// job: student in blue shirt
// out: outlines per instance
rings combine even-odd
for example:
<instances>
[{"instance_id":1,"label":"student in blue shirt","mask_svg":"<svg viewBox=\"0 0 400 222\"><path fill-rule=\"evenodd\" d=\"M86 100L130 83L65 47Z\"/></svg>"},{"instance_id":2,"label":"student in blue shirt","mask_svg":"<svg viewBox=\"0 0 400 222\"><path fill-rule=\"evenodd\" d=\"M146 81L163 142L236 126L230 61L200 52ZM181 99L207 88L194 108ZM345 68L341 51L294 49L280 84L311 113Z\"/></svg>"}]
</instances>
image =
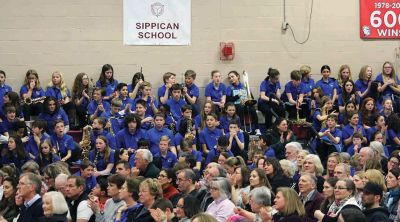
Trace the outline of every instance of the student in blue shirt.
<instances>
[{"instance_id":1,"label":"student in blue shirt","mask_svg":"<svg viewBox=\"0 0 400 222\"><path fill-rule=\"evenodd\" d=\"M356 91L354 83L352 80L347 80L346 82L345 80L342 86L343 90L341 90L341 94L339 94L338 99L339 112L341 112L342 113L345 109L345 104L349 102L350 101L354 101L357 105L358 108L361 100Z\"/></svg>"},{"instance_id":2,"label":"student in blue shirt","mask_svg":"<svg viewBox=\"0 0 400 222\"><path fill-rule=\"evenodd\" d=\"M147 131L148 130L154 126L154 121L153 117L147 114L146 113L147 109L148 109L146 101L140 99L136 101L135 108L135 114L139 117L140 121L140 128Z\"/></svg>"},{"instance_id":3,"label":"student in blue shirt","mask_svg":"<svg viewBox=\"0 0 400 222\"><path fill-rule=\"evenodd\" d=\"M56 71L52 73L52 78L46 89L46 97L54 97L67 114L70 123L75 123L75 109L74 104L71 99L71 95L70 91L67 87L66 82L65 84L63 76L60 71Z\"/></svg>"},{"instance_id":4,"label":"student in blue shirt","mask_svg":"<svg viewBox=\"0 0 400 222\"><path fill-rule=\"evenodd\" d=\"M297 119L297 114L299 111L299 118L305 118L309 116L310 112L310 111L308 107L308 103L304 102L303 104L304 95L306 94L306 91L301 83L301 76L300 71L296 70L293 70L290 75L291 79L285 86L285 89L281 97L282 101L285 102L285 106L287 111L289 115L289 119Z\"/></svg>"},{"instance_id":5,"label":"student in blue shirt","mask_svg":"<svg viewBox=\"0 0 400 222\"><path fill-rule=\"evenodd\" d=\"M366 129L367 138L368 142L370 142L374 140L373 135L378 131L385 135L387 135L387 128L385 117L383 116L377 115L374 121L375 122L375 126L370 128ZM385 142L384 140L383 144L386 144L386 138L385 136Z\"/></svg>"},{"instance_id":6,"label":"student in blue shirt","mask_svg":"<svg viewBox=\"0 0 400 222\"><path fill-rule=\"evenodd\" d=\"M129 114L125 116L124 121L124 125L125 127L117 133L116 138L116 144L117 149L121 149L122 148L127 149L132 152L133 152L138 148L138 144L139 139L144 138L145 138L145 133L141 128L140 118L135 114Z\"/></svg>"},{"instance_id":7,"label":"student in blue shirt","mask_svg":"<svg viewBox=\"0 0 400 222\"><path fill-rule=\"evenodd\" d=\"M229 156L234 156L232 152L228 149L229 143L229 139L227 136L223 135L221 135L217 140L217 144L212 148L211 148L207 154L205 162L205 166L206 166L211 162L217 162L217 159L221 153L225 152L229 154Z\"/></svg>"},{"instance_id":8,"label":"student in blue shirt","mask_svg":"<svg viewBox=\"0 0 400 222\"><path fill-rule=\"evenodd\" d=\"M108 113L110 110L110 106L108 102L102 99L103 94L104 96L104 91L100 88L95 88L93 92L93 100L89 103L88 108L88 113L90 120L91 121L92 121L97 117L101 116L103 112Z\"/></svg>"},{"instance_id":9,"label":"student in blue shirt","mask_svg":"<svg viewBox=\"0 0 400 222\"><path fill-rule=\"evenodd\" d=\"M349 112L353 111L357 111L358 104L356 104L356 102L352 100L350 100L344 105L344 109L343 112L340 113L338 117L338 124L342 126L348 124L349 114Z\"/></svg>"},{"instance_id":10,"label":"student in blue shirt","mask_svg":"<svg viewBox=\"0 0 400 222\"><path fill-rule=\"evenodd\" d=\"M322 127L323 128L325 127L325 123L327 119L328 115L332 114L338 116L338 114L333 108L333 104L332 99L328 98L330 97L323 96L320 101L321 105L321 107L316 109L314 112L312 119L313 121L313 126L315 130L320 131Z\"/></svg>"},{"instance_id":11,"label":"student in blue shirt","mask_svg":"<svg viewBox=\"0 0 400 222\"><path fill-rule=\"evenodd\" d=\"M335 104L337 102L338 92L337 94L338 83L334 78L330 77L329 77L331 73L331 68L327 65L325 65L321 67L321 72L322 78L318 81L316 82L316 86L321 87L322 90L324 94L324 96L327 96L332 99L333 104Z\"/></svg>"},{"instance_id":12,"label":"student in blue shirt","mask_svg":"<svg viewBox=\"0 0 400 222\"><path fill-rule=\"evenodd\" d=\"M264 115L266 128L268 129L272 127L272 117L273 113L281 117L285 117L285 111L282 103L279 98L281 97L280 88L281 88L279 80L280 73L277 69L269 68L267 76L261 83L260 88L260 96L258 102L258 108Z\"/></svg>"},{"instance_id":13,"label":"student in blue shirt","mask_svg":"<svg viewBox=\"0 0 400 222\"><path fill-rule=\"evenodd\" d=\"M193 112L193 116L195 116L199 113L200 109L198 101L199 95L199 89L194 82L196 78L196 72L192 70L187 70L184 75L185 79L185 83L183 89L183 93L186 103L191 105Z\"/></svg>"},{"instance_id":14,"label":"student in blue shirt","mask_svg":"<svg viewBox=\"0 0 400 222\"><path fill-rule=\"evenodd\" d=\"M386 144L389 146L390 146L391 150L395 150L399 148L400 146L400 118L399 116L394 114L394 115L389 116L387 120L387 129L388 131Z\"/></svg>"},{"instance_id":15,"label":"student in blue shirt","mask_svg":"<svg viewBox=\"0 0 400 222\"><path fill-rule=\"evenodd\" d=\"M161 160L162 168L165 169L170 169L174 167L174 166L177 162L177 156L169 150L170 144L171 139L167 136L163 136L160 138L159 147L159 153L154 157L156 158L160 158Z\"/></svg>"},{"instance_id":16,"label":"student in blue shirt","mask_svg":"<svg viewBox=\"0 0 400 222\"><path fill-rule=\"evenodd\" d=\"M249 93L249 89L246 89L244 85L240 81L240 74L236 71L231 71L228 73L228 77L231 84L227 87L226 94L226 101L234 103L238 114L241 121L242 121L244 127L246 123L244 117L245 113L250 116L251 125L253 129L250 129L249 131L256 134L261 134L258 123L258 117L255 110L254 105L249 105L243 104L243 100L244 101L252 100L252 95L248 95Z\"/></svg>"},{"instance_id":17,"label":"student in blue shirt","mask_svg":"<svg viewBox=\"0 0 400 222\"><path fill-rule=\"evenodd\" d=\"M59 156L56 154L52 152L52 148L51 141L47 139L39 143L39 150L38 155L31 159L33 159L38 163L40 171L41 171L49 164L57 162L61 160Z\"/></svg>"},{"instance_id":18,"label":"student in blue shirt","mask_svg":"<svg viewBox=\"0 0 400 222\"><path fill-rule=\"evenodd\" d=\"M154 118L154 128L152 128L146 132L146 134L145 138L149 140L150 142L150 150L153 155L159 154L159 147L158 147L161 136L167 135L170 139L173 139L173 135L172 131L164 127L164 125L165 119L163 114L156 114ZM175 146L171 144L170 150L175 154L177 153L176 150Z\"/></svg>"},{"instance_id":19,"label":"student in blue shirt","mask_svg":"<svg viewBox=\"0 0 400 222\"><path fill-rule=\"evenodd\" d=\"M214 104L210 101L205 101L207 102L204 102L203 106L199 115L195 116L194 120L195 122L195 127L198 132L206 127L206 119L208 114L215 113L215 111L216 109Z\"/></svg>"},{"instance_id":20,"label":"student in blue shirt","mask_svg":"<svg viewBox=\"0 0 400 222\"><path fill-rule=\"evenodd\" d=\"M117 148L116 143L115 135L106 130L105 131L106 124L107 126L107 121L105 118L101 117L96 117L98 118L95 118L92 125L93 131L91 135L91 144L93 149L95 146L95 142L97 137L101 135L102 136L106 137L108 141L107 141L109 146L114 150Z\"/></svg>"},{"instance_id":21,"label":"student in blue shirt","mask_svg":"<svg viewBox=\"0 0 400 222\"><path fill-rule=\"evenodd\" d=\"M206 118L206 127L202 130L200 132L199 137L201 148L203 155L207 155L209 151L215 147L216 147L218 138L223 135L221 130L217 128L216 129L217 122L217 118L216 114L208 114Z\"/></svg>"},{"instance_id":22,"label":"student in blue shirt","mask_svg":"<svg viewBox=\"0 0 400 222\"><path fill-rule=\"evenodd\" d=\"M6 92L2 98L3 100L3 105L1 110L0 108L0 118L5 119L5 115L4 111L5 107L10 106L11 106L15 107L16 111L16 117L20 120L24 121L24 117L22 111L22 109L20 105L20 99L18 93L17 93L13 91L9 91L11 92Z\"/></svg>"},{"instance_id":23,"label":"student in blue shirt","mask_svg":"<svg viewBox=\"0 0 400 222\"><path fill-rule=\"evenodd\" d=\"M139 89L143 83L145 81L144 76L142 72L136 72L132 77L131 85L130 83L128 86L129 97L134 100L141 97L141 93L139 90Z\"/></svg>"},{"instance_id":24,"label":"student in blue shirt","mask_svg":"<svg viewBox=\"0 0 400 222\"><path fill-rule=\"evenodd\" d=\"M95 149L91 150L89 153L89 160L94 163L95 167L94 176L96 177L101 175L108 176L111 172L114 166L115 159L115 151L110 148L107 138L105 136L99 135L96 140Z\"/></svg>"},{"instance_id":25,"label":"student in blue shirt","mask_svg":"<svg viewBox=\"0 0 400 222\"><path fill-rule=\"evenodd\" d=\"M76 115L78 122L79 128L82 128L88 124L87 112L89 103L91 99L93 88L92 82L89 79L88 75L85 73L80 73L76 76L72 90L72 97L71 99L75 106L76 111Z\"/></svg>"},{"instance_id":26,"label":"student in blue shirt","mask_svg":"<svg viewBox=\"0 0 400 222\"><path fill-rule=\"evenodd\" d=\"M24 84L20 89L20 97L26 101L32 100L32 99L45 98L45 93L43 89L40 84L39 77L37 71L32 69L29 69L26 74L25 77ZM39 115L39 113L43 111L43 101L39 101L39 102L28 104L24 102L25 103L21 106L23 107L24 119L25 121L29 121L31 116L34 115Z\"/></svg>"},{"instance_id":27,"label":"student in blue shirt","mask_svg":"<svg viewBox=\"0 0 400 222\"><path fill-rule=\"evenodd\" d=\"M122 102L120 98L113 98L111 102L111 107L109 112L103 112L100 117L102 117L106 119L108 119L110 126L107 125L106 127L108 127L108 131L112 134L114 133L115 134L119 132L123 127L123 114L122 116L119 112L122 105Z\"/></svg>"},{"instance_id":28,"label":"student in blue shirt","mask_svg":"<svg viewBox=\"0 0 400 222\"><path fill-rule=\"evenodd\" d=\"M169 105L171 114L175 121L176 121L181 118L182 114L181 109L182 106L187 104L185 100L181 98L182 94L182 91L183 89L181 84L176 83L171 86L172 96L167 100L166 104Z\"/></svg>"},{"instance_id":29,"label":"student in blue shirt","mask_svg":"<svg viewBox=\"0 0 400 222\"><path fill-rule=\"evenodd\" d=\"M367 97L370 97L371 95L371 87L372 79L371 81L372 75L372 67L368 65L364 65L360 70L358 78L355 83L355 87L357 91L358 95L361 99L362 100Z\"/></svg>"},{"instance_id":30,"label":"student in blue shirt","mask_svg":"<svg viewBox=\"0 0 400 222\"><path fill-rule=\"evenodd\" d=\"M309 97L311 96L311 92L315 85L315 83L314 79L311 78L311 67L307 65L303 65L300 67L301 79L301 84L303 85L304 93L305 93L304 97Z\"/></svg>"},{"instance_id":31,"label":"student in blue shirt","mask_svg":"<svg viewBox=\"0 0 400 222\"><path fill-rule=\"evenodd\" d=\"M345 65L341 65L339 69L337 81L338 83L337 94L338 96L343 93L345 82L349 81L349 80L353 82L353 87L354 85L354 83L352 79L351 69L350 69L349 65L343 64Z\"/></svg>"},{"instance_id":32,"label":"student in blue shirt","mask_svg":"<svg viewBox=\"0 0 400 222\"><path fill-rule=\"evenodd\" d=\"M356 132L358 132L362 134L363 138L363 142L364 144L367 143L366 134L362 125L359 124L359 114L355 111L353 111L349 113L349 123L343 127L342 132L342 139L344 147L345 152L351 144L352 142L352 135Z\"/></svg>"},{"instance_id":33,"label":"student in blue shirt","mask_svg":"<svg viewBox=\"0 0 400 222\"><path fill-rule=\"evenodd\" d=\"M64 133L64 123L62 120L58 120L55 122L54 129L54 133L50 138L52 146L55 152L61 159L61 161L66 162L71 162L70 158L72 157L72 153L75 149L75 145L73 139L70 135Z\"/></svg>"},{"instance_id":34,"label":"student in blue shirt","mask_svg":"<svg viewBox=\"0 0 400 222\"><path fill-rule=\"evenodd\" d=\"M10 92L12 91L12 87L8 85L5 84L6 78L6 73L2 70L0 70L0 104L2 107L3 103L3 95L4 97L5 93Z\"/></svg>"},{"instance_id":35,"label":"student in blue shirt","mask_svg":"<svg viewBox=\"0 0 400 222\"><path fill-rule=\"evenodd\" d=\"M193 145L192 149L196 149L196 145L195 144L197 140L196 139L196 132L194 126L194 122L192 119L185 117L180 122L180 123L178 132L175 135L174 139L174 143L177 149L178 153L182 151L181 147L180 146L181 142L186 139L191 141Z\"/></svg>"},{"instance_id":36,"label":"student in blue shirt","mask_svg":"<svg viewBox=\"0 0 400 222\"><path fill-rule=\"evenodd\" d=\"M229 132L229 122L233 120L235 120L239 125L239 129L240 127L240 118L237 114L236 112L236 108L234 104L230 102L229 102L225 104L224 110L220 116L219 119L219 124L220 122L219 128L225 133Z\"/></svg>"},{"instance_id":37,"label":"student in blue shirt","mask_svg":"<svg viewBox=\"0 0 400 222\"><path fill-rule=\"evenodd\" d=\"M229 124L229 131L226 135L229 139L229 144L227 148L229 150L235 155L233 156L241 156L244 158L243 159L247 160L247 152L248 151L244 150L245 146L244 141L244 136L243 132L240 131L239 125L235 120L231 120Z\"/></svg>"},{"instance_id":38,"label":"student in blue shirt","mask_svg":"<svg viewBox=\"0 0 400 222\"><path fill-rule=\"evenodd\" d=\"M36 121L32 123L31 134L28 141L25 146L25 150L29 153L31 159L35 159L39 154L39 144L43 142L45 140L49 139L49 135L44 134L44 131L46 127L46 122L39 120Z\"/></svg>"},{"instance_id":39,"label":"student in blue shirt","mask_svg":"<svg viewBox=\"0 0 400 222\"><path fill-rule=\"evenodd\" d=\"M0 123L1 128L6 132L7 132L10 134L14 131L15 125L19 120L16 117L16 110L14 106L8 105L5 108L4 106L5 117Z\"/></svg>"},{"instance_id":40,"label":"student in blue shirt","mask_svg":"<svg viewBox=\"0 0 400 222\"><path fill-rule=\"evenodd\" d=\"M159 104L166 104L167 101L171 95L171 91L170 90L173 84L175 84L176 80L176 74L169 72L168 72L163 75L163 79L164 85L158 88L158 90L157 95Z\"/></svg>"},{"instance_id":41,"label":"student in blue shirt","mask_svg":"<svg viewBox=\"0 0 400 222\"><path fill-rule=\"evenodd\" d=\"M67 115L64 110L60 107L55 97L47 97L44 102L43 107L44 105L44 109L43 112L39 114L38 119L41 120L45 121L47 126L46 132L50 135L54 133L53 129L54 123L56 120L63 120L65 128L66 133L69 129L69 121Z\"/></svg>"},{"instance_id":42,"label":"student in blue shirt","mask_svg":"<svg viewBox=\"0 0 400 222\"><path fill-rule=\"evenodd\" d=\"M212 72L211 70L211 75L212 81L208 84L206 85L205 89L205 93L206 101L212 101L212 102L216 107L216 109L218 114L221 109L223 109L226 101L226 88L225 84L222 83L222 78L220 72L217 70L213 70Z\"/></svg>"},{"instance_id":43,"label":"student in blue shirt","mask_svg":"<svg viewBox=\"0 0 400 222\"><path fill-rule=\"evenodd\" d=\"M360 110L361 123L363 124L364 129L367 129L375 126L375 120L378 115L379 117L379 114L376 106L375 105L375 100L372 98L369 97L364 99L361 105Z\"/></svg>"},{"instance_id":44,"label":"student in blue shirt","mask_svg":"<svg viewBox=\"0 0 400 222\"><path fill-rule=\"evenodd\" d=\"M329 155L334 152L341 152L342 150L342 144L341 140L342 136L342 133L340 129L336 128L337 122L337 116L332 114L327 116L326 123L326 127L320 130L318 134L320 138L320 140L317 146L316 150L322 162L322 163L326 163Z\"/></svg>"},{"instance_id":45,"label":"student in blue shirt","mask_svg":"<svg viewBox=\"0 0 400 222\"><path fill-rule=\"evenodd\" d=\"M391 98L387 97L385 98L383 98L382 105L381 104L381 109L379 110L379 114L385 118L385 120L392 114L394 113L393 107L393 103Z\"/></svg>"},{"instance_id":46,"label":"student in blue shirt","mask_svg":"<svg viewBox=\"0 0 400 222\"><path fill-rule=\"evenodd\" d=\"M181 108L182 117L177 120L176 123L176 132L179 132L179 128L181 124L182 120L187 119L193 119L192 115L193 113L192 106L188 104L184 105ZM193 127L194 128L195 128L194 124Z\"/></svg>"},{"instance_id":47,"label":"student in blue shirt","mask_svg":"<svg viewBox=\"0 0 400 222\"><path fill-rule=\"evenodd\" d=\"M125 111L123 112L128 113L132 108L134 101L129 97L128 92L128 88L126 83L119 83L117 86L117 90L119 97L120 98L122 102L122 106L120 107L120 111Z\"/></svg>"},{"instance_id":48,"label":"student in blue shirt","mask_svg":"<svg viewBox=\"0 0 400 222\"><path fill-rule=\"evenodd\" d=\"M148 116L154 116L155 113L158 113L158 102L152 94L152 87L150 83L145 81L143 81L140 85L139 89L140 93L140 96L136 96L138 97L134 100L134 107L133 105L132 110L133 112L136 108L136 105L137 101L142 100L146 101L147 105L146 114Z\"/></svg>"},{"instance_id":49,"label":"student in blue shirt","mask_svg":"<svg viewBox=\"0 0 400 222\"><path fill-rule=\"evenodd\" d=\"M201 152L194 149L194 145L191 140L183 139L180 144L181 150L179 157L181 158L184 154L185 153L189 154L193 156L195 160L195 163L192 169L200 171L203 159Z\"/></svg>"},{"instance_id":50,"label":"student in blue shirt","mask_svg":"<svg viewBox=\"0 0 400 222\"><path fill-rule=\"evenodd\" d=\"M362 147L363 135L361 133L357 132L355 132L352 136L352 144L348 147L347 152L351 156L352 156L360 151L363 146Z\"/></svg>"},{"instance_id":51,"label":"student in blue shirt","mask_svg":"<svg viewBox=\"0 0 400 222\"><path fill-rule=\"evenodd\" d=\"M251 143L252 149L252 150L256 150L254 151L255 153L258 149L259 150L262 152L262 156L271 157L275 157L275 152L272 148L268 146L267 142L267 138L265 134L263 134L258 136L258 141L253 143Z\"/></svg>"},{"instance_id":52,"label":"student in blue shirt","mask_svg":"<svg viewBox=\"0 0 400 222\"><path fill-rule=\"evenodd\" d=\"M8 142L7 146L3 148L2 153L1 151L2 163L3 165L10 164L14 164L16 168L20 170L22 166L25 162L29 160L29 156L24 149L21 139L19 137L11 136L10 136L8 140Z\"/></svg>"},{"instance_id":53,"label":"student in blue shirt","mask_svg":"<svg viewBox=\"0 0 400 222\"><path fill-rule=\"evenodd\" d=\"M79 171L74 174L76 176L80 176L84 178L85 180L86 187L85 192L88 194L96 187L97 181L95 176L94 175L95 164L94 164L89 160L85 159L87 160L82 160L79 167Z\"/></svg>"},{"instance_id":54,"label":"student in blue shirt","mask_svg":"<svg viewBox=\"0 0 400 222\"><path fill-rule=\"evenodd\" d=\"M117 90L118 81L114 78L114 70L111 64L106 64L102 66L102 70L100 74L99 79L96 83L96 87L100 87L105 93L102 96L104 100L109 101L110 101L118 95L114 92Z\"/></svg>"}]
</instances>

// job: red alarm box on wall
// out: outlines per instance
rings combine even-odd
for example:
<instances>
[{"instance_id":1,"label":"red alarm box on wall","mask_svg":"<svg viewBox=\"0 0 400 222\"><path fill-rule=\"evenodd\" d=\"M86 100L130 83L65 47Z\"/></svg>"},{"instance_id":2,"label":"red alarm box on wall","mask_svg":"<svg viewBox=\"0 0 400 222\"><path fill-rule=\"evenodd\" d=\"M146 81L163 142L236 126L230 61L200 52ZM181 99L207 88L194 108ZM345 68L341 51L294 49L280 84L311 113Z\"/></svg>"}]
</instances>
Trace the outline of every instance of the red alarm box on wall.
<instances>
[{"instance_id":1,"label":"red alarm box on wall","mask_svg":"<svg viewBox=\"0 0 400 222\"><path fill-rule=\"evenodd\" d=\"M234 43L232 42L221 42L220 45L220 60L233 60L234 56Z\"/></svg>"}]
</instances>

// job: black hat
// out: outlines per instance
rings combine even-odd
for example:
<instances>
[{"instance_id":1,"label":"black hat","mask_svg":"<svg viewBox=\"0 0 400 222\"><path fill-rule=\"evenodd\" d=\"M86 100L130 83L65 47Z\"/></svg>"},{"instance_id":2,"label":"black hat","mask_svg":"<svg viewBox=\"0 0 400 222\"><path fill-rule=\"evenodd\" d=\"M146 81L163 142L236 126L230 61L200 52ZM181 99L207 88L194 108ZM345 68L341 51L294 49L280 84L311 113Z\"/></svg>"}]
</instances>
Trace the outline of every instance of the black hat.
<instances>
[{"instance_id":1,"label":"black hat","mask_svg":"<svg viewBox=\"0 0 400 222\"><path fill-rule=\"evenodd\" d=\"M378 195L382 196L383 195L383 191L382 187L375 183L371 182L367 182L364 187L363 192L363 193L368 195L369 194Z\"/></svg>"}]
</instances>

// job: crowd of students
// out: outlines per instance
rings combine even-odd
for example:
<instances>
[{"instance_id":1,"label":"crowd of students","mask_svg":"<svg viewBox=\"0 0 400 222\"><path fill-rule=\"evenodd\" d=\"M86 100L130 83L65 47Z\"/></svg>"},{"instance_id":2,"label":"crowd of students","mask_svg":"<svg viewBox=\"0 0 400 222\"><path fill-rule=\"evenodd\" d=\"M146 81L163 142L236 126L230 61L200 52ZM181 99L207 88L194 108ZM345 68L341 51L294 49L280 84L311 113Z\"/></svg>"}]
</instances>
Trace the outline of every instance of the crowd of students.
<instances>
[{"instance_id":1,"label":"crowd of students","mask_svg":"<svg viewBox=\"0 0 400 222\"><path fill-rule=\"evenodd\" d=\"M96 83L84 72L76 76L71 92L66 85L61 72L53 72L51 81L46 88L41 86L36 70L28 70L19 94L6 84L6 73L0 70L0 125L1 161L0 214L8 221L217 221L399 221L400 177L399 161L400 133L400 84L391 62L384 62L381 72L374 78L371 66L362 66L356 81L348 65L341 65L337 78L331 77L331 68L325 65L320 68L322 79L313 81L310 67L305 65L290 73L291 80L281 89L280 74L277 69L270 68L260 87L260 95L255 106L246 102L253 99L250 91L240 80L240 74L234 70L228 73L229 85L223 84L221 72L211 71L211 82L205 86L204 103L200 106L200 92L195 83L196 73L192 70L186 70L183 83L176 83L176 74L168 72L163 75L163 84L153 96L151 83L146 81L143 73L135 73L130 84L117 81L112 65L105 64ZM68 132L83 129L82 141L76 141ZM265 116L265 125L258 124L257 108ZM300 127L308 133L296 131L293 127Z\"/></svg>"}]
</instances>

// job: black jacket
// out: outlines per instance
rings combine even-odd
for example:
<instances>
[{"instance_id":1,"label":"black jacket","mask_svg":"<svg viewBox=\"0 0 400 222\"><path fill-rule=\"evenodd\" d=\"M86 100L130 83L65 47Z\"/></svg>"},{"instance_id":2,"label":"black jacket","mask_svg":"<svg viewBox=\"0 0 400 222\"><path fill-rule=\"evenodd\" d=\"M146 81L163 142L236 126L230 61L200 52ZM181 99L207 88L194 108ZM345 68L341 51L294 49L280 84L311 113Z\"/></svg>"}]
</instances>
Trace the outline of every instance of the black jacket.
<instances>
[{"instance_id":1,"label":"black jacket","mask_svg":"<svg viewBox=\"0 0 400 222\"><path fill-rule=\"evenodd\" d=\"M385 222L389 221L389 212L386 207L377 207L379 208L367 209L362 212L365 214L367 222Z\"/></svg>"},{"instance_id":2,"label":"black jacket","mask_svg":"<svg viewBox=\"0 0 400 222\"><path fill-rule=\"evenodd\" d=\"M128 214L126 222L138 222L136 221L145 222L154 222L154 220L151 216L149 211L142 205L140 206Z\"/></svg>"},{"instance_id":3,"label":"black jacket","mask_svg":"<svg viewBox=\"0 0 400 222\"><path fill-rule=\"evenodd\" d=\"M69 221L67 219L67 213L63 214L55 214L50 217L45 217L45 216L39 219L39 222L65 222Z\"/></svg>"},{"instance_id":4,"label":"black jacket","mask_svg":"<svg viewBox=\"0 0 400 222\"><path fill-rule=\"evenodd\" d=\"M21 208L20 213L20 215L17 221L18 222L37 222L43 215L44 217L43 211L42 204L43 206L42 198L40 198L34 202L31 206L27 208L23 205Z\"/></svg>"}]
</instances>

